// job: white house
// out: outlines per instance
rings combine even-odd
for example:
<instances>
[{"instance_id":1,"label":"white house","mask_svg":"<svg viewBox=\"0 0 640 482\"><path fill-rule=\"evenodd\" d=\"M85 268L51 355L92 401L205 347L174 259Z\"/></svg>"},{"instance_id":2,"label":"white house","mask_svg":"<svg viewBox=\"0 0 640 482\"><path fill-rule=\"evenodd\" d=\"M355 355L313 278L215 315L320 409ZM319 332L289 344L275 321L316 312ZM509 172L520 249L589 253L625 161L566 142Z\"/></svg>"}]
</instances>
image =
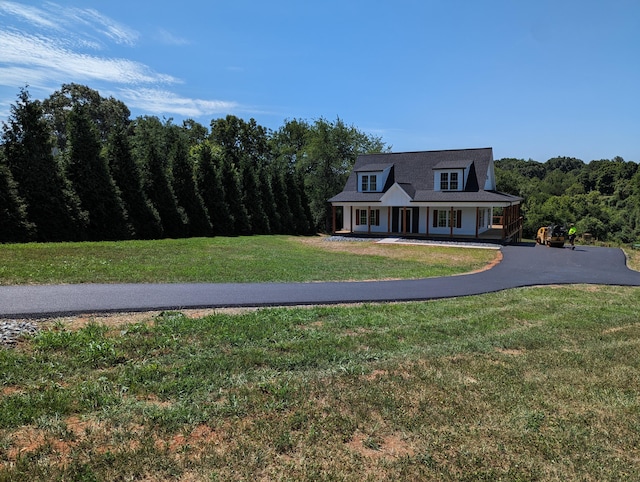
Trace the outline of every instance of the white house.
<instances>
[{"instance_id":1,"label":"white house","mask_svg":"<svg viewBox=\"0 0 640 482\"><path fill-rule=\"evenodd\" d=\"M503 241L516 241L521 237L522 219L519 212L522 198L497 191L496 186L492 148L371 154L358 156L343 191L329 200L333 207L333 232L375 235L398 235L440 238L493 238Z\"/></svg>"}]
</instances>

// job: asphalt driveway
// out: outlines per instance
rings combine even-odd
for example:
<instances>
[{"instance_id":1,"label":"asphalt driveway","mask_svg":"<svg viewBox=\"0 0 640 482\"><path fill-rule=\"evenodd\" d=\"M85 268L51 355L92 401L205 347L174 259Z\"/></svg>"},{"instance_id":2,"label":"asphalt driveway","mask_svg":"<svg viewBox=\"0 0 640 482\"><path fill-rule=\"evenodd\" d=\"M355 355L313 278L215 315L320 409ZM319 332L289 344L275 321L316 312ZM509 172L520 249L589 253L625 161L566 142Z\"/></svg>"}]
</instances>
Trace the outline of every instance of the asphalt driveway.
<instances>
[{"instance_id":1,"label":"asphalt driveway","mask_svg":"<svg viewBox=\"0 0 640 482\"><path fill-rule=\"evenodd\" d=\"M503 260L492 268L482 272L457 276L411 280L356 282L216 284L197 283L179 284L90 284L43 286L0 286L0 317L7 318L76 314L81 313L116 312L197 308L243 307L347 303L354 302L380 302L426 300L479 294L526 286L557 284L590 284L640 286L640 273L627 268L625 255L621 249L586 246L577 246L575 250L522 244L501 247Z\"/></svg>"}]
</instances>

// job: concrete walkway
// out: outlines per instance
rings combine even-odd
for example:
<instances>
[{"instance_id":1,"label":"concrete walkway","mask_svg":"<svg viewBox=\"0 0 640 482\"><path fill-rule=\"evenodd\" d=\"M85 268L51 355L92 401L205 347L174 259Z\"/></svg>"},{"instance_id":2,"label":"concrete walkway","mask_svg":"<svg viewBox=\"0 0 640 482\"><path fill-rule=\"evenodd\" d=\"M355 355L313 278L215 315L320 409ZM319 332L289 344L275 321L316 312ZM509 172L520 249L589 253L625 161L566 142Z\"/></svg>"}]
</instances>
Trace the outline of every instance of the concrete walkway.
<instances>
[{"instance_id":1,"label":"concrete walkway","mask_svg":"<svg viewBox=\"0 0 640 482\"><path fill-rule=\"evenodd\" d=\"M175 310L191 308L242 307L404 301L435 299L479 294L526 286L554 284L591 284L640 286L640 273L627 268L625 256L621 249L586 246L578 246L574 250L523 244L501 247L503 260L492 268L482 272L457 276L411 280L354 282L214 284L197 283L163 284L91 284L40 286L12 286L0 287L0 318L34 317L86 313L161 310Z\"/></svg>"}]
</instances>

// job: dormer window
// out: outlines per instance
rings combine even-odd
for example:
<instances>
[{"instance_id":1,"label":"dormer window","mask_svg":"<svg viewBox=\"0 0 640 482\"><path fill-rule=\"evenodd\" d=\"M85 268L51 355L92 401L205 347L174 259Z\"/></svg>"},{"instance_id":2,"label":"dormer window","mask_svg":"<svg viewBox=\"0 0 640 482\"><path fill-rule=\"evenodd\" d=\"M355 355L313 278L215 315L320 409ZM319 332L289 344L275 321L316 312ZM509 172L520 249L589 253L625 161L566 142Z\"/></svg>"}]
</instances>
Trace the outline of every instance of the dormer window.
<instances>
[{"instance_id":1,"label":"dormer window","mask_svg":"<svg viewBox=\"0 0 640 482\"><path fill-rule=\"evenodd\" d=\"M357 171L357 191L363 193L378 193L382 192L389 181L389 176L392 175L393 164L372 164L364 166Z\"/></svg>"},{"instance_id":2,"label":"dormer window","mask_svg":"<svg viewBox=\"0 0 640 482\"><path fill-rule=\"evenodd\" d=\"M440 191L455 191L460 190L459 173L454 171L455 172L440 172Z\"/></svg>"},{"instance_id":3,"label":"dormer window","mask_svg":"<svg viewBox=\"0 0 640 482\"><path fill-rule=\"evenodd\" d=\"M377 175L370 174L368 175L361 175L361 192L377 192Z\"/></svg>"}]
</instances>

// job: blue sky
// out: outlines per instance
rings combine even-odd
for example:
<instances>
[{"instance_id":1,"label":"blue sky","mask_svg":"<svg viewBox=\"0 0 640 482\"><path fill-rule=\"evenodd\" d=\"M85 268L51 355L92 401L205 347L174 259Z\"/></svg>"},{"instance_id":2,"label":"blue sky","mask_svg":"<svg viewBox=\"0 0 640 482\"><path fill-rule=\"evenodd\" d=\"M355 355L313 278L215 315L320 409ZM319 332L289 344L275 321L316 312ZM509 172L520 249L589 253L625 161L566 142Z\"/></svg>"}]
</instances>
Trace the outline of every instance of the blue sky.
<instances>
[{"instance_id":1,"label":"blue sky","mask_svg":"<svg viewBox=\"0 0 640 482\"><path fill-rule=\"evenodd\" d=\"M554 156L571 156L587 161L618 156L640 163L640 0L326 0L315 2L303 0L185 0L181 2L158 0L82 0L38 1L0 0L0 120L6 120L20 88L27 85L33 98L44 99L66 82L81 83L126 103L134 116L155 115L180 121L190 117L207 126L212 119L232 114L276 130L288 119L340 119L367 133L379 136L396 152L493 146L495 159L512 157L545 161Z\"/></svg>"}]
</instances>

